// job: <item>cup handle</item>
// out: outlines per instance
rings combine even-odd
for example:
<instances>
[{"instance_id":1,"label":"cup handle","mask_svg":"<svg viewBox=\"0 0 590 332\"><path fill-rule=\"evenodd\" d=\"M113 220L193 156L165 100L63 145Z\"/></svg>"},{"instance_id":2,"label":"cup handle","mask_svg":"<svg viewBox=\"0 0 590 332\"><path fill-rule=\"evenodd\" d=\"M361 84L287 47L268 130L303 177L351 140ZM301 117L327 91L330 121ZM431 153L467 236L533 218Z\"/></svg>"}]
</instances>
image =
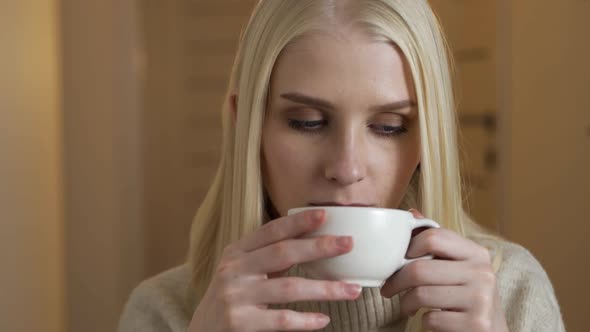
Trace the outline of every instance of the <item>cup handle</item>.
<instances>
[{"instance_id":1,"label":"cup handle","mask_svg":"<svg viewBox=\"0 0 590 332\"><path fill-rule=\"evenodd\" d=\"M440 228L440 225L436 222L430 219L423 218L419 219L413 217L414 222L412 226L412 231L417 228L423 227L436 228ZM421 257L409 259L403 258L402 263L402 267L417 260L432 259L434 258L433 255L426 255Z\"/></svg>"}]
</instances>

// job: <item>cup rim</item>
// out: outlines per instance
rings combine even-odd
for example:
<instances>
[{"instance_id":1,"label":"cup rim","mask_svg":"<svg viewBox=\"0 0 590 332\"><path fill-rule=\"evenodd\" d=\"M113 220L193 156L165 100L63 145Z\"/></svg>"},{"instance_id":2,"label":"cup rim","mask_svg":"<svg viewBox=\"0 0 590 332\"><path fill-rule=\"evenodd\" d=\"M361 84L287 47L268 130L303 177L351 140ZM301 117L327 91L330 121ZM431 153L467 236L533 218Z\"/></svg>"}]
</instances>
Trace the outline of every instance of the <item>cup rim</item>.
<instances>
[{"instance_id":1,"label":"cup rim","mask_svg":"<svg viewBox=\"0 0 590 332\"><path fill-rule=\"evenodd\" d=\"M394 213L399 213L411 216L414 215L409 211L398 209L389 208L373 207L349 206L308 206L306 207L299 207L290 209L287 211L287 215L292 215L298 213L302 211L311 210L328 210L332 209L345 210L369 210L377 212L389 214Z\"/></svg>"}]
</instances>

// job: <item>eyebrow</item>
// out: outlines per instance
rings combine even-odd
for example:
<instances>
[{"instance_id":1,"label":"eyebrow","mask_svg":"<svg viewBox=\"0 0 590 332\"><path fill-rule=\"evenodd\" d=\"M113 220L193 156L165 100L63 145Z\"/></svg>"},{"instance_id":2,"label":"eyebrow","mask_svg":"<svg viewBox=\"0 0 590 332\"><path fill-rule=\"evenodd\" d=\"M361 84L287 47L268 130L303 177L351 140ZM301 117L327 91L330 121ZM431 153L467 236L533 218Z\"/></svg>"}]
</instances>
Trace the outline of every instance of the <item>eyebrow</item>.
<instances>
[{"instance_id":1,"label":"eyebrow","mask_svg":"<svg viewBox=\"0 0 590 332\"><path fill-rule=\"evenodd\" d=\"M333 110L337 108L330 102L320 98L308 96L300 93L292 92L290 93L284 93L280 95L283 98L291 101L297 103L321 109L326 110ZM409 100L404 100L371 107L371 111L376 112L389 112L403 109L417 105L414 101L407 99Z\"/></svg>"}]
</instances>

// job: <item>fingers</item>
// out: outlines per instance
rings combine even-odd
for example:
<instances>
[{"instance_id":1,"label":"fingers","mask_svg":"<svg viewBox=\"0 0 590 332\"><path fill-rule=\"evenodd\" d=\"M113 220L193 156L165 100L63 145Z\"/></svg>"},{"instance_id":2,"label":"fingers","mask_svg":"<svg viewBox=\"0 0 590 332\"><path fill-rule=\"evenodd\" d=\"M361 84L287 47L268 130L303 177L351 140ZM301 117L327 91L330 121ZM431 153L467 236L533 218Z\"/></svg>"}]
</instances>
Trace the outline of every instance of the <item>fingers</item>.
<instances>
[{"instance_id":1,"label":"fingers","mask_svg":"<svg viewBox=\"0 0 590 332\"><path fill-rule=\"evenodd\" d=\"M467 313L469 317L479 317L483 320L490 317L494 310L495 293L487 289L462 286L421 286L413 289L402 296L400 300L400 308L403 315L412 316L421 308L427 308L440 309L444 311ZM475 320L479 318L472 318Z\"/></svg>"},{"instance_id":2,"label":"fingers","mask_svg":"<svg viewBox=\"0 0 590 332\"><path fill-rule=\"evenodd\" d=\"M224 314L223 327L224 331L297 331L310 331L324 328L330 321L329 317L320 313L303 313L290 310L269 310L253 306L236 308ZM210 319L218 319L221 317L210 317Z\"/></svg>"},{"instance_id":3,"label":"fingers","mask_svg":"<svg viewBox=\"0 0 590 332\"><path fill-rule=\"evenodd\" d=\"M448 259L456 261L470 261L485 264L489 264L490 260L490 256L487 250L470 240L462 237L458 234L449 230L432 228L424 231L413 238L410 243L407 253L407 258L415 258L424 256L430 254L440 258Z\"/></svg>"},{"instance_id":4,"label":"fingers","mask_svg":"<svg viewBox=\"0 0 590 332\"><path fill-rule=\"evenodd\" d=\"M257 249L265 247L280 241L297 237L310 232L318 228L325 220L325 210L307 210L294 215L280 218L269 222L262 226L257 230L237 242L236 249L246 252L253 251Z\"/></svg>"},{"instance_id":5,"label":"fingers","mask_svg":"<svg viewBox=\"0 0 590 332\"><path fill-rule=\"evenodd\" d=\"M285 240L249 253L241 260L241 267L243 272L255 274L270 273L284 270L289 268L293 265L325 258L341 255L350 251L353 245L351 237L347 236L338 237L336 236L323 236L304 239L297 239Z\"/></svg>"},{"instance_id":6,"label":"fingers","mask_svg":"<svg viewBox=\"0 0 590 332\"><path fill-rule=\"evenodd\" d=\"M419 219L425 218L423 214L419 211L415 209L412 208L407 211L413 214L411 215L415 216L413 217Z\"/></svg>"},{"instance_id":7,"label":"fingers","mask_svg":"<svg viewBox=\"0 0 590 332\"><path fill-rule=\"evenodd\" d=\"M425 330L430 331L444 332L467 331L492 331L494 328L494 323L489 317L478 315L470 315L463 312L433 310L424 314L422 319Z\"/></svg>"},{"instance_id":8,"label":"fingers","mask_svg":"<svg viewBox=\"0 0 590 332\"><path fill-rule=\"evenodd\" d=\"M466 330L468 326L470 326L473 324L468 324L468 317L465 313L450 311L446 311L434 310L424 314L422 320L423 324L423 328L428 331L447 332L453 332L457 331ZM487 331L490 329L478 329L475 331Z\"/></svg>"},{"instance_id":9,"label":"fingers","mask_svg":"<svg viewBox=\"0 0 590 332\"><path fill-rule=\"evenodd\" d=\"M413 316L421 308L435 308L454 311L463 311L468 309L469 303L466 301L470 296L468 288L460 286L421 286L411 290L402 296L400 300L400 309L402 314L406 316Z\"/></svg>"},{"instance_id":10,"label":"fingers","mask_svg":"<svg viewBox=\"0 0 590 332\"><path fill-rule=\"evenodd\" d=\"M257 326L259 331L309 331L322 329L329 324L330 320L328 316L318 313L303 313L290 310L261 310L259 315L257 315L258 319Z\"/></svg>"},{"instance_id":11,"label":"fingers","mask_svg":"<svg viewBox=\"0 0 590 332\"><path fill-rule=\"evenodd\" d=\"M287 277L289 278L271 279L260 281L255 287L249 287L244 296L250 303L261 304L271 304L288 303L304 301L324 301L355 300L360 294L362 289L359 285L336 281L323 281L313 280L295 277Z\"/></svg>"},{"instance_id":12,"label":"fingers","mask_svg":"<svg viewBox=\"0 0 590 332\"><path fill-rule=\"evenodd\" d=\"M464 262L460 262L440 260L421 260L410 263L404 267L387 280L381 289L381 294L385 297L391 297L405 290L420 286L431 285L446 285L450 286L457 285L463 285L470 281L472 275L471 270Z\"/></svg>"}]
</instances>

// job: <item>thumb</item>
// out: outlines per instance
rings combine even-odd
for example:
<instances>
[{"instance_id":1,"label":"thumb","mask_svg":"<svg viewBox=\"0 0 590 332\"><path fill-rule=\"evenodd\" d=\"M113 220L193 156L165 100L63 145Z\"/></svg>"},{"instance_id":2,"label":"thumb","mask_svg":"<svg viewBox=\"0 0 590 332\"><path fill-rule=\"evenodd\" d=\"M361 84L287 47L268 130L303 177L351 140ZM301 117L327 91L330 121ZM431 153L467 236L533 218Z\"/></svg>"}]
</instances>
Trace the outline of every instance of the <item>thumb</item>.
<instances>
[{"instance_id":1,"label":"thumb","mask_svg":"<svg viewBox=\"0 0 590 332\"><path fill-rule=\"evenodd\" d=\"M421 219L425 218L423 214L419 211L415 209L411 208L411 209L407 211L410 212L411 212L415 218L420 219Z\"/></svg>"}]
</instances>

